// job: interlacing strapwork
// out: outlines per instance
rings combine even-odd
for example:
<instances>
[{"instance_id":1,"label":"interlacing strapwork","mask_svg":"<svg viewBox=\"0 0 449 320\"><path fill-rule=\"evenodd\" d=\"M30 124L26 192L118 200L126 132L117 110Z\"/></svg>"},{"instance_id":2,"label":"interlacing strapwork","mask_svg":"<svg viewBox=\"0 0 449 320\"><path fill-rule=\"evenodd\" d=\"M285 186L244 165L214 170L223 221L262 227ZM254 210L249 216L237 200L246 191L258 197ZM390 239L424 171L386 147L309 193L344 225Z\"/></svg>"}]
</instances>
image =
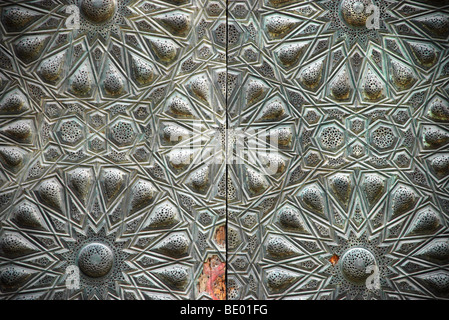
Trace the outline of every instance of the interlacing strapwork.
<instances>
[{"instance_id":1,"label":"interlacing strapwork","mask_svg":"<svg viewBox=\"0 0 449 320\"><path fill-rule=\"evenodd\" d=\"M449 42L449 2L445 0L321 0L317 1L285 0L212 1L202 0L32 0L0 3L0 299L447 299L449 295L449 150Z\"/></svg>"},{"instance_id":2,"label":"interlacing strapwork","mask_svg":"<svg viewBox=\"0 0 449 320\"><path fill-rule=\"evenodd\" d=\"M229 1L229 31L228 54L229 82L228 114L232 127L258 130L262 136L272 130L279 131L279 148L275 155L279 170L267 176L263 157L242 156L243 165L230 166L229 179L236 198L228 199L228 298L234 299L447 299L449 295L449 241L448 224L449 204L447 178L449 174L448 127L449 115L448 90L449 62L448 58L449 2L434 0L412 1L346 0L302 1L291 0Z\"/></svg>"},{"instance_id":3,"label":"interlacing strapwork","mask_svg":"<svg viewBox=\"0 0 449 320\"><path fill-rule=\"evenodd\" d=\"M45 0L1 3L0 78L0 149L1 175L0 290L3 299L224 299L210 288L216 282L225 285L225 248L223 230L225 223L225 190L220 190L214 182L225 177L225 164L192 160L205 152L210 141L202 140L201 132L218 128L225 120L225 100L220 79L226 78L226 44L221 40L227 5L222 1L182 0L164 1L114 0ZM211 258L216 279L207 284L202 280L209 272Z\"/></svg>"}]
</instances>

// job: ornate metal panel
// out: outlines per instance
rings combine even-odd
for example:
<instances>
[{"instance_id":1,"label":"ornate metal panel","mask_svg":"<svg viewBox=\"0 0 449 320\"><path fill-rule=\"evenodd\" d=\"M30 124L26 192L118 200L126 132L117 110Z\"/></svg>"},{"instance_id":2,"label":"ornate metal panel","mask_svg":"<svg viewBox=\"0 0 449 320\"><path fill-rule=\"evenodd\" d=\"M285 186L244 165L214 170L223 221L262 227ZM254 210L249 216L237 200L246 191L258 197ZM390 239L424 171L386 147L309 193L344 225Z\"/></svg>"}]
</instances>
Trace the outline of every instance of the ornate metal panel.
<instances>
[{"instance_id":1,"label":"ornate metal panel","mask_svg":"<svg viewBox=\"0 0 449 320\"><path fill-rule=\"evenodd\" d=\"M184 0L151 1L111 0L45 0L39 1L1 2L1 40L0 47L1 81L1 190L0 281L2 299L172 299L224 298L210 289L215 284L224 286L224 269L225 188L212 182L222 179L225 172L223 164L209 165L205 162L185 161L198 156L209 142L201 140L201 131L218 129L225 119L223 89L225 74L225 5L222 1ZM199 142L192 148L175 148L179 143Z\"/></svg>"},{"instance_id":2,"label":"ornate metal panel","mask_svg":"<svg viewBox=\"0 0 449 320\"><path fill-rule=\"evenodd\" d=\"M447 298L449 293L448 189L447 185L448 165L448 42L449 30L448 1L327 0L323 1L265 0L261 1L230 1L229 6L228 64L230 75L229 119L234 128L254 129L264 138L271 129L278 135L279 152L269 156L260 155L254 159L244 154L239 161L244 164L231 167L229 177L235 184L235 198L229 197L228 236L228 298L233 299L385 299ZM278 163L277 170L268 175L265 170L270 163Z\"/></svg>"},{"instance_id":3,"label":"ornate metal panel","mask_svg":"<svg viewBox=\"0 0 449 320\"><path fill-rule=\"evenodd\" d=\"M39 0L31 1L1 2L0 47L0 299L224 299L226 290L228 299L384 299L447 298L449 294L448 176L449 170L448 38L449 34L449 4L447 0L395 1L373 0L259 0L235 1L178 0Z\"/></svg>"}]
</instances>

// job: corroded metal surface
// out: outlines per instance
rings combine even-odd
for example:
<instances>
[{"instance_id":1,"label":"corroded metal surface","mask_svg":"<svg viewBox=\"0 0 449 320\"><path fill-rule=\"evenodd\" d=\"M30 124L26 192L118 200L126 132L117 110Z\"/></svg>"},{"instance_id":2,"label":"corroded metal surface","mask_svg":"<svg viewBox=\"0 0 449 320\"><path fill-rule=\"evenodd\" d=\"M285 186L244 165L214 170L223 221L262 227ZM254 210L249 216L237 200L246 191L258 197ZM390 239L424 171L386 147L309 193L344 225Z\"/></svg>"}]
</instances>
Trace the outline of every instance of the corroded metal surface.
<instances>
[{"instance_id":1,"label":"corroded metal surface","mask_svg":"<svg viewBox=\"0 0 449 320\"><path fill-rule=\"evenodd\" d=\"M174 145L198 139L198 131L214 128L225 121L225 103L219 79L225 78L225 46L222 36L226 10L223 2L188 1L69 0L65 1L23 1L17 4L1 2L0 66L1 88L0 111L1 115L1 194L0 277L1 297L7 299L177 299L213 298L210 291L200 292L197 280L203 272L203 263L212 255L225 262L224 248L214 241L215 230L225 224L225 189L212 183L225 174L223 164L212 167L200 162L179 162L180 158L197 156L206 142L196 144L191 154L174 149ZM192 126L192 119L197 120L199 126Z\"/></svg>"},{"instance_id":2,"label":"corroded metal surface","mask_svg":"<svg viewBox=\"0 0 449 320\"><path fill-rule=\"evenodd\" d=\"M225 280L228 299L382 299L449 298L448 178L449 168L448 38L449 34L449 3L445 0L399 1L367 0L332 0L314 1L276 0L218 1L196 0L41 0L1 3L0 46L0 299L224 299ZM263 145L276 144L275 152L254 146L254 138Z\"/></svg>"},{"instance_id":3,"label":"corroded metal surface","mask_svg":"<svg viewBox=\"0 0 449 320\"><path fill-rule=\"evenodd\" d=\"M274 175L264 175L266 163L245 157L243 166L232 167L229 178L235 183L236 197L229 200L228 245L228 299L388 299L447 298L449 293L449 240L447 227L449 210L447 179L449 164L447 123L449 119L448 88L449 63L448 56L449 17L447 1L330 0L326 1L265 0L229 2L229 71L233 80L228 106L230 122L234 128L243 127L262 131L279 130L279 153L272 160L282 164ZM374 20L371 6L375 7L378 26ZM377 275L381 286L373 286Z\"/></svg>"}]
</instances>

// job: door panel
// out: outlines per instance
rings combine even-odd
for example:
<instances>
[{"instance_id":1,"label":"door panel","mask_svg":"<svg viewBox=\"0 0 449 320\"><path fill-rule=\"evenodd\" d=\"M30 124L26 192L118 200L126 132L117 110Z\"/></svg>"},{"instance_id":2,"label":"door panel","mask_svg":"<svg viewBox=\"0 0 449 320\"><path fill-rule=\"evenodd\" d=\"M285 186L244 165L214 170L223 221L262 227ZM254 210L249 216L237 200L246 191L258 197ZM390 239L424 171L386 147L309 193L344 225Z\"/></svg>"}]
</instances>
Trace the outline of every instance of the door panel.
<instances>
[{"instance_id":1,"label":"door panel","mask_svg":"<svg viewBox=\"0 0 449 320\"><path fill-rule=\"evenodd\" d=\"M229 120L233 128L254 129L263 137L272 129L278 136L278 149L267 163L262 153L254 158L247 157L229 171L231 180L238 182L240 197L228 202L229 211L236 212L228 220L229 235L236 234L235 246L228 245L228 298L235 299L379 299L447 298L449 279L447 264L449 260L447 224L448 218L447 167L448 56L448 1L379 1L375 0L307 1L268 1L230 2L229 39L237 39L228 43L228 67L236 82L228 102ZM267 175L266 168L270 161L278 163L278 169ZM239 35L231 37L231 30Z\"/></svg>"},{"instance_id":2,"label":"door panel","mask_svg":"<svg viewBox=\"0 0 449 320\"><path fill-rule=\"evenodd\" d=\"M2 2L1 64L2 190L1 281L3 298L70 299L171 299L224 298L225 249L224 242L226 185L214 183L225 179L225 167L221 162L207 163L206 146L218 138L211 133L201 135L202 131L217 131L225 120L225 100L222 90L226 70L225 17L225 6L223 2L183 1L76 0L72 1L26 1L15 4ZM222 285L216 293L211 290L215 282ZM212 274L217 280L207 280Z\"/></svg>"},{"instance_id":3,"label":"door panel","mask_svg":"<svg viewBox=\"0 0 449 320\"><path fill-rule=\"evenodd\" d=\"M446 0L399 1L361 0L322 0L318 1L274 0L226 1L188 0L46 0L1 3L0 60L0 299L446 299L449 285L448 189L449 151L448 56L449 4Z\"/></svg>"}]
</instances>

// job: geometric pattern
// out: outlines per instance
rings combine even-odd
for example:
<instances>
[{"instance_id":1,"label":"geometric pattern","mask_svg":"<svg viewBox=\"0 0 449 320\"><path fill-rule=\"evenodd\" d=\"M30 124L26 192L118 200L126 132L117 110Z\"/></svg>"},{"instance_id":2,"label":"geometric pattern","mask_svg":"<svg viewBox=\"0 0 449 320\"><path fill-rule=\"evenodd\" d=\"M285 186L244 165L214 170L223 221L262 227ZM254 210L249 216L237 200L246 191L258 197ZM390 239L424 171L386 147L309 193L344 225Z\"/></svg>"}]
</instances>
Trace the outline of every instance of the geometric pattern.
<instances>
[{"instance_id":1,"label":"geometric pattern","mask_svg":"<svg viewBox=\"0 0 449 320\"><path fill-rule=\"evenodd\" d=\"M225 116L221 84L213 81L225 77L225 45L216 34L223 33L225 8L222 2L188 1L74 0L51 1L27 1L19 4L1 3L1 78L1 187L0 284L2 299L175 299L220 298L207 290L215 281L198 281L210 273L224 285L224 252L225 190L218 190L212 182L225 173L223 165L209 168L196 162L181 163L174 145L182 140L198 140L200 131L214 128L224 122ZM66 269L73 265L79 267L79 287L67 289L67 282L73 275ZM207 260L214 261L214 270L203 270ZM191 119L197 119L199 125L193 129ZM201 140L194 154L202 151ZM78 16L79 26L72 28Z\"/></svg>"},{"instance_id":2,"label":"geometric pattern","mask_svg":"<svg viewBox=\"0 0 449 320\"><path fill-rule=\"evenodd\" d=\"M0 5L0 299L339 299L449 299L449 150L449 3L444 0L322 0L316 1L282 0L215 1L199 0L32 0ZM251 141L265 146L277 141L277 152L262 152ZM372 278L368 266L379 281L379 286L366 286Z\"/></svg>"},{"instance_id":3,"label":"geometric pattern","mask_svg":"<svg viewBox=\"0 0 449 320\"><path fill-rule=\"evenodd\" d=\"M264 165L249 158L243 160L244 171L230 170L230 176L241 188L240 197L229 203L228 238L228 299L445 299L449 295L448 168L448 67L449 6L446 1L388 1L366 0L308 1L269 0L262 1L232 2L229 7L229 34L228 51L229 71L235 80L228 102L229 118L233 127L253 128L260 131L281 130L285 140L279 139L278 172L264 176ZM370 275L364 269L370 265L377 265L380 287L368 288L365 283ZM365 10L371 5L378 7L379 23L378 28L369 28L372 12Z\"/></svg>"}]
</instances>

